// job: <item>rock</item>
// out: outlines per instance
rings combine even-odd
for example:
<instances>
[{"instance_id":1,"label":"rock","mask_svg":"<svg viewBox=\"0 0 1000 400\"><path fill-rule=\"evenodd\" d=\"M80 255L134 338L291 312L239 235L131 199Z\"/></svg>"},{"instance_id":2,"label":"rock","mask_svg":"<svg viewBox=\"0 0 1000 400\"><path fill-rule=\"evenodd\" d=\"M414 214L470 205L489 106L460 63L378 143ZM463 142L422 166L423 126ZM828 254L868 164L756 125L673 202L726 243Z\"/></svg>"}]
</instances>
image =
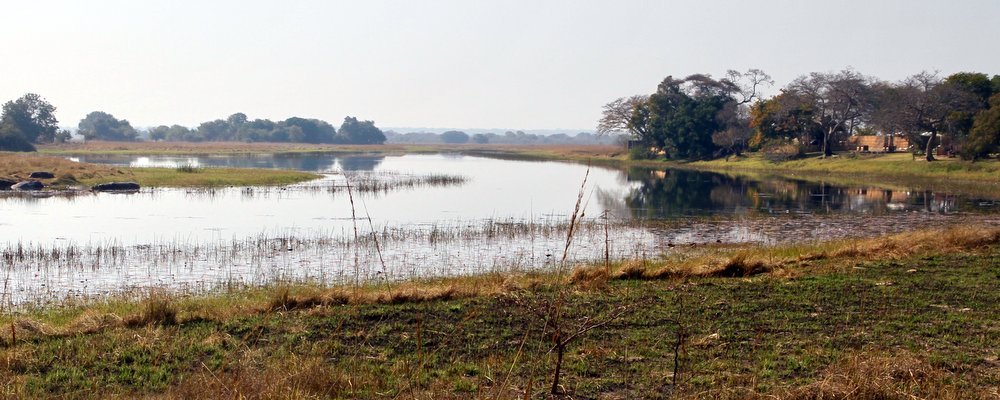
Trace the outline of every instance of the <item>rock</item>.
<instances>
[{"instance_id":1,"label":"rock","mask_svg":"<svg viewBox=\"0 0 1000 400\"><path fill-rule=\"evenodd\" d=\"M10 190L13 185L17 183L16 181L5 179L0 179L0 190Z\"/></svg>"},{"instance_id":2,"label":"rock","mask_svg":"<svg viewBox=\"0 0 1000 400\"><path fill-rule=\"evenodd\" d=\"M11 188L12 190L29 191L36 191L40 190L44 188L44 184L40 182L36 181L24 181L13 185Z\"/></svg>"},{"instance_id":3,"label":"rock","mask_svg":"<svg viewBox=\"0 0 1000 400\"><path fill-rule=\"evenodd\" d=\"M29 178L34 179L52 179L55 177L54 173L46 171L35 171L30 174Z\"/></svg>"},{"instance_id":4,"label":"rock","mask_svg":"<svg viewBox=\"0 0 1000 400\"><path fill-rule=\"evenodd\" d=\"M109 183L105 183L94 185L92 188L93 191L137 191L140 189L140 185L135 182L111 182Z\"/></svg>"}]
</instances>

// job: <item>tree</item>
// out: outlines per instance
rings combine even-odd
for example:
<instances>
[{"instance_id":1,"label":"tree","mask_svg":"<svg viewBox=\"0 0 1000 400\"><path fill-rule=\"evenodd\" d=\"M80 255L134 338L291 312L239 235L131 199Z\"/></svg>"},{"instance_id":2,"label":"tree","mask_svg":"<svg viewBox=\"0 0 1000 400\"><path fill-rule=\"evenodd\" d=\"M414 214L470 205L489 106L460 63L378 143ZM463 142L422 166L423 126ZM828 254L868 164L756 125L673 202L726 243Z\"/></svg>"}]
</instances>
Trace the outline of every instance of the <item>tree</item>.
<instances>
[{"instance_id":1,"label":"tree","mask_svg":"<svg viewBox=\"0 0 1000 400\"><path fill-rule=\"evenodd\" d=\"M477 144L485 144L489 143L491 137L485 134L474 134L471 138L472 142L476 143Z\"/></svg>"},{"instance_id":2,"label":"tree","mask_svg":"<svg viewBox=\"0 0 1000 400\"><path fill-rule=\"evenodd\" d=\"M230 140L235 133L228 121L220 119L216 119L217 120L203 122L198 126L196 130L200 140L211 141L225 141Z\"/></svg>"},{"instance_id":3,"label":"tree","mask_svg":"<svg viewBox=\"0 0 1000 400\"><path fill-rule=\"evenodd\" d=\"M838 73L815 73L797 78L782 92L788 95L787 106L804 111L813 121L823 128L823 136L821 142L823 157L832 156L832 139L837 133L850 132L854 124L869 114L874 104L873 93L866 77L848 68Z\"/></svg>"},{"instance_id":4,"label":"tree","mask_svg":"<svg viewBox=\"0 0 1000 400\"><path fill-rule=\"evenodd\" d=\"M360 121L355 117L349 116L345 118L337 135L337 142L351 144L383 144L386 138L383 132L375 126L373 121L368 120L364 121Z\"/></svg>"},{"instance_id":5,"label":"tree","mask_svg":"<svg viewBox=\"0 0 1000 400\"><path fill-rule=\"evenodd\" d=\"M750 107L749 125L754 131L754 135L748 144L754 148L760 148L769 143L778 142L790 142L797 139L800 144L819 143L823 138L823 129L813 121L811 110L803 107L791 94L781 93L774 97L759 102Z\"/></svg>"},{"instance_id":6,"label":"tree","mask_svg":"<svg viewBox=\"0 0 1000 400\"><path fill-rule=\"evenodd\" d=\"M463 144L469 142L469 136L465 132L457 131L447 131L441 134L441 140L443 143L454 144Z\"/></svg>"},{"instance_id":7,"label":"tree","mask_svg":"<svg viewBox=\"0 0 1000 400\"><path fill-rule=\"evenodd\" d=\"M0 151L30 152L35 150L34 146L26 139L22 133L12 122L7 119L0 119Z\"/></svg>"},{"instance_id":8,"label":"tree","mask_svg":"<svg viewBox=\"0 0 1000 400\"><path fill-rule=\"evenodd\" d=\"M600 134L628 133L637 138L645 136L645 123L641 122L642 114L639 110L647 104L649 96L641 95L618 98L604 105L601 118L599 119L596 131Z\"/></svg>"},{"instance_id":9,"label":"tree","mask_svg":"<svg viewBox=\"0 0 1000 400\"><path fill-rule=\"evenodd\" d=\"M938 135L949 131L950 126L954 121L953 117L961 114L956 114L976 109L980 104L979 100L976 95L962 89L958 84L943 81L934 73L922 72L908 78L900 85L903 123L914 140L916 136L925 132L929 133L925 147L925 157L927 161L934 161L933 151Z\"/></svg>"},{"instance_id":10,"label":"tree","mask_svg":"<svg viewBox=\"0 0 1000 400\"><path fill-rule=\"evenodd\" d=\"M737 102L740 105L750 104L760 99L760 90L766 86L772 86L774 82L770 75L759 69L748 69L747 72L741 73L734 70L728 70L726 80L735 85L735 93L739 95Z\"/></svg>"},{"instance_id":11,"label":"tree","mask_svg":"<svg viewBox=\"0 0 1000 400\"><path fill-rule=\"evenodd\" d=\"M874 106L870 118L870 122L874 128L878 129L883 135L885 139L884 144L887 148L894 148L895 144L894 139L898 134L903 134L907 126L904 104L904 92L899 86L881 82L876 82L872 84L874 99Z\"/></svg>"},{"instance_id":12,"label":"tree","mask_svg":"<svg viewBox=\"0 0 1000 400\"><path fill-rule=\"evenodd\" d=\"M4 104L1 119L6 126L8 135L15 135L15 132L29 142L37 143L53 141L58 129L58 120L54 117L55 107L37 94L29 93L16 100L10 101Z\"/></svg>"},{"instance_id":13,"label":"tree","mask_svg":"<svg viewBox=\"0 0 1000 400\"><path fill-rule=\"evenodd\" d=\"M297 117L293 117L285 120L283 124L290 129L289 134L289 141L295 142L316 143L334 143L336 140L336 129L330 124L325 121L314 119L306 119Z\"/></svg>"},{"instance_id":14,"label":"tree","mask_svg":"<svg viewBox=\"0 0 1000 400\"><path fill-rule=\"evenodd\" d=\"M962 157L966 159L974 159L986 157L993 152L1000 151L1000 93L996 93L990 99L990 108L977 114L974 121L968 140L962 150Z\"/></svg>"},{"instance_id":15,"label":"tree","mask_svg":"<svg viewBox=\"0 0 1000 400\"><path fill-rule=\"evenodd\" d=\"M90 113L78 123L78 132L88 140L127 141L135 140L137 133L127 120L118 120L111 114L99 111L95 111Z\"/></svg>"},{"instance_id":16,"label":"tree","mask_svg":"<svg viewBox=\"0 0 1000 400\"><path fill-rule=\"evenodd\" d=\"M670 158L694 159L712 157L718 148L712 141L711 135L726 128L717 117L726 104L734 100L729 96L737 87L727 81L716 81L705 75L692 75L682 80L678 80L668 76L658 87L657 91L649 97L648 104L636 110L635 122L643 122L645 135L640 137L644 143L664 149Z\"/></svg>"}]
</instances>

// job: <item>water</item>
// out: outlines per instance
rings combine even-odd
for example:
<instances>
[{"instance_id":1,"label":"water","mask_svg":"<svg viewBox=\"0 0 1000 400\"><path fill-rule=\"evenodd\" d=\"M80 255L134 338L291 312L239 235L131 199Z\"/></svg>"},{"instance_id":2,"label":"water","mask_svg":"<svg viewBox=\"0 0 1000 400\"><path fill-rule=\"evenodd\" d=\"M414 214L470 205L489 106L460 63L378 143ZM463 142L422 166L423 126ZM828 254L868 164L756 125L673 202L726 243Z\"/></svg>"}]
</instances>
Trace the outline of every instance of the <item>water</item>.
<instances>
[{"instance_id":1,"label":"water","mask_svg":"<svg viewBox=\"0 0 1000 400\"><path fill-rule=\"evenodd\" d=\"M4 296L14 303L97 297L143 287L162 286L177 290L199 291L224 286L261 285L281 280L329 283L545 268L559 264L565 251L570 264L602 259L606 242L612 258L654 257L678 244L729 242L776 242L887 233L919 226L951 224L960 219L993 220L1000 205L996 200L919 190L891 190L874 187L847 187L791 180L754 180L704 172L676 170L591 168L573 163L502 160L449 154L385 156L311 154L295 155L187 156L180 157L78 156L75 160L116 165L285 168L321 173L322 179L286 187L146 190L133 194L91 194L68 197L0 197L0 253L7 255L0 262L8 282ZM353 208L345 190L345 173L355 182L417 180L433 176L460 177L452 182L356 193ZM587 180L582 200L583 224L567 253L565 229L585 176ZM604 224L611 226L609 238L604 237Z\"/></svg>"}]
</instances>

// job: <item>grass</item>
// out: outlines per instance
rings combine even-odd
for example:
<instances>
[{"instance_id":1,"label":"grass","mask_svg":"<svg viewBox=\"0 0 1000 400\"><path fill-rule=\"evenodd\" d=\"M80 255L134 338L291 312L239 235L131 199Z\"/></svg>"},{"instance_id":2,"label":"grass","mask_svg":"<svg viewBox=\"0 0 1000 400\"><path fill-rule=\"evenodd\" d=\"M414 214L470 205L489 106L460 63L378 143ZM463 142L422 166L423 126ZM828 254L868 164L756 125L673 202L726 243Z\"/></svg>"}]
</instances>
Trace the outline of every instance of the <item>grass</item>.
<instances>
[{"instance_id":1,"label":"grass","mask_svg":"<svg viewBox=\"0 0 1000 400\"><path fill-rule=\"evenodd\" d=\"M996 160L985 160L974 162L945 158L932 162L928 162L904 153L856 155L846 153L838 157L825 159L814 156L801 159L779 162L771 162L756 154L747 157L733 158L729 161L721 159L691 163L692 166L716 169L811 173L842 175L864 175L870 178L881 178L898 179L912 177L932 178L942 180L977 181L981 182L1000 183L1000 163Z\"/></svg>"},{"instance_id":2,"label":"grass","mask_svg":"<svg viewBox=\"0 0 1000 400\"><path fill-rule=\"evenodd\" d=\"M145 187L201 187L283 185L306 181L318 178L316 174L296 171L261 169L211 168L174 169L170 168L141 168L119 167L75 162L59 157L42 156L33 154L5 153L0 151L0 178L12 178L16 180L25 180L34 171L49 171L55 173L55 179L42 181L56 188L66 188L74 186L91 186L95 184L119 181L134 181Z\"/></svg>"},{"instance_id":3,"label":"grass","mask_svg":"<svg viewBox=\"0 0 1000 400\"><path fill-rule=\"evenodd\" d=\"M527 304L542 302L564 289L566 320L597 318L628 304L630 312L590 331L568 347L562 385L573 398L889 398L994 399L1000 391L1000 278L1000 229L970 227L902 234L881 238L777 247L720 247L662 259L580 268L566 280L559 274L492 275L337 288L279 286L190 298L170 298L154 292L140 300L29 310L18 317L0 319L0 372L6 397L322 398L539 398L548 392L553 363L548 326ZM675 352L679 368L674 386Z\"/></svg>"}]
</instances>

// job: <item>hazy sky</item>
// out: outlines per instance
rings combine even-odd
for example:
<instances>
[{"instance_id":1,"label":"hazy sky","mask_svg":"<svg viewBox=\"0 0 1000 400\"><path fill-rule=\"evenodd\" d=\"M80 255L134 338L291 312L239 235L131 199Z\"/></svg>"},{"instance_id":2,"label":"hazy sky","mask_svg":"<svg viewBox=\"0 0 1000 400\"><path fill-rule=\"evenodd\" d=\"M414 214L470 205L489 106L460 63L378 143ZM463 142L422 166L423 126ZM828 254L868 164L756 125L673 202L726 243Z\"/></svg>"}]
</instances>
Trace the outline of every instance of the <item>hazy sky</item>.
<instances>
[{"instance_id":1,"label":"hazy sky","mask_svg":"<svg viewBox=\"0 0 1000 400\"><path fill-rule=\"evenodd\" d=\"M325 119L338 125L346 114L373 120L380 126L548 129L593 129L602 105L619 96L652 92L664 76L706 72L719 76L728 69L762 68L773 76L779 87L805 72L838 70L850 65L863 73L894 81L922 70L973 71L1000 74L1000 0L821 1L571 1L519 0L281 1L45 1L6 1L0 12L0 101L12 100L28 92L39 93L56 106L61 125L74 126L89 111L102 110L141 126L178 123L189 126L240 111L252 118L282 119L297 116Z\"/></svg>"}]
</instances>

